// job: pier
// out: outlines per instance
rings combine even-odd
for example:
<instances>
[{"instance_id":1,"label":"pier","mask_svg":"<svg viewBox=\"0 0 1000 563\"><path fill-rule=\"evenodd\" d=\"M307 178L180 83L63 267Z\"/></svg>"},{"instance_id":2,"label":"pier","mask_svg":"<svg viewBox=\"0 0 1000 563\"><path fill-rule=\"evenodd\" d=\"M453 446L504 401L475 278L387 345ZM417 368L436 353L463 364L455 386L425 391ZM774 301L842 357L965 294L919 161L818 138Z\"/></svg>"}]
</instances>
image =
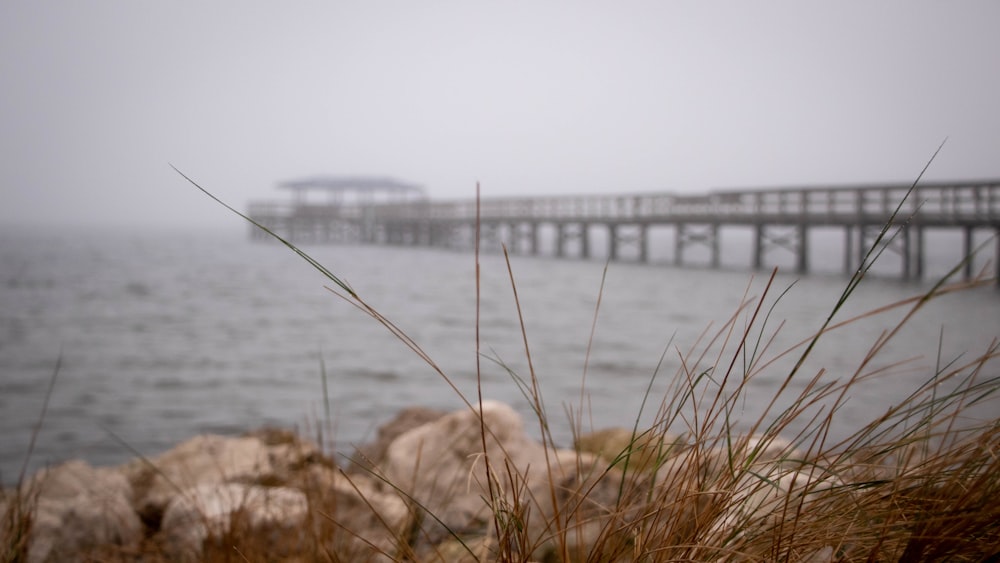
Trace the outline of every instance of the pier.
<instances>
[{"instance_id":1,"label":"pier","mask_svg":"<svg viewBox=\"0 0 1000 563\"><path fill-rule=\"evenodd\" d=\"M841 231L843 242L839 263L846 274L856 271L881 230L888 224L891 236L883 240L884 250L899 255L901 279L920 279L925 275L927 232L941 230L959 230L962 243L955 253L955 264L974 250L974 237L984 231L993 237L991 255L994 273L1000 260L1000 180L919 183L908 196L911 184L882 184L717 190L702 194L659 193L483 198L478 207L474 200L433 201L420 186L385 178L320 177L278 184L294 194L290 201L251 202L247 214L255 221L294 243L388 244L472 249L478 231L481 244L488 249L505 245L511 253L566 258L651 261L653 245L669 238L668 256L656 261L688 266L686 256L694 246L707 250L709 267L720 267L725 231L736 227L752 232L746 267L757 269L769 267L769 257L775 252L791 253L796 273L809 273L815 257L810 247L811 233L818 229ZM974 276L974 263L967 260L963 272L966 278ZM267 234L254 228L251 237L266 238ZM820 258L828 265L831 256ZM667 236L652 236L667 230Z\"/></svg>"}]
</instances>

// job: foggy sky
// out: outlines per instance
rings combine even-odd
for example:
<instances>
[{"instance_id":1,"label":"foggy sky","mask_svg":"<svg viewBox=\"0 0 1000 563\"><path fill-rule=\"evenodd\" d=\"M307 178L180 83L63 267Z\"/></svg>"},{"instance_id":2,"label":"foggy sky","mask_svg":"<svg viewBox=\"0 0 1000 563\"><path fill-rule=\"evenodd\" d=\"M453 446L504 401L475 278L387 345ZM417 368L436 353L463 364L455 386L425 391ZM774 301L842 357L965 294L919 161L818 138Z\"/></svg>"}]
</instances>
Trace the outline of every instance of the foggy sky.
<instances>
[{"instance_id":1,"label":"foggy sky","mask_svg":"<svg viewBox=\"0 0 1000 563\"><path fill-rule=\"evenodd\" d=\"M251 199L282 197L276 182L319 174L391 176L426 186L432 198L471 198L478 180L485 196L707 190L712 188L912 180L945 137L947 144L927 175L931 179L1000 178L1000 2L725 2L208 2L12 1L0 2L0 225L236 227L239 223L172 172L171 163L238 208Z\"/></svg>"}]
</instances>

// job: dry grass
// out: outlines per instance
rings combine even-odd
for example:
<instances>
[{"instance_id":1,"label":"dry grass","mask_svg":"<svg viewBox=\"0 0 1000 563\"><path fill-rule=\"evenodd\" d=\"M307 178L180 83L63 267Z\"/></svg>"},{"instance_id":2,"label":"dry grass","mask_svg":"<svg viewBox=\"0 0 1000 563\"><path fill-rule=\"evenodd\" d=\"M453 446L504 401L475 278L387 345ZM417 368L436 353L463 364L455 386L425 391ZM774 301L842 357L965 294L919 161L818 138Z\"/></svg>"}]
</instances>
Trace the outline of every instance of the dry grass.
<instances>
[{"instance_id":1,"label":"dry grass","mask_svg":"<svg viewBox=\"0 0 1000 563\"><path fill-rule=\"evenodd\" d=\"M968 420L967 415L998 394L1000 345L996 341L969 359L940 366L902 402L873 415L845 438L833 439L836 414L851 394L861 392L870 379L889 376L895 366L879 366L878 355L925 304L951 292L967 290L993 280L947 285L943 281L924 293L854 318L835 322L836 315L867 272L883 238L891 236L888 224L858 273L848 283L839 302L818 331L792 349L771 353L766 329L776 299L770 300L773 274L758 298L748 298L718 330L706 332L690 350L667 349L682 361L663 397L646 396L644 404L657 404L653 424L595 438L584 434L577 421L583 419L585 388L572 418L581 452L576 457L574 479L564 480L566 462L556 456L545 407L530 360L529 338L523 338L530 374L511 376L535 410L542 440L552 454L543 470L548 481L543 494L531 493L527 476L503 459L483 459L485 489L492 520L479 534L429 538L422 524L436 517L398 487L410 514L402 526L383 521L382 530L392 532L391 543L357 536L351 521L360 515L379 520L371 505L337 493L320 479L297 482L310 501L307 525L280 538L250 533L237 513L228 529L205 540L204 558L211 561L607 561L1000 561L1000 419ZM804 367L816 342L831 330L841 330L866 316L905 310L900 323L870 345L854 374L807 373ZM737 432L736 416L750 384L786 354L799 357L759 419ZM281 240L338 285L335 293L380 323L427 362L457 394L459 390L415 342L356 293L291 243ZM25 560L25 539L31 527L31 503L14 496L4 511L5 562ZM102 560L166 560L152 539L137 554L106 549L100 553ZM494 432L480 415L483 449ZM461 397L475 413L483 399ZM511 268L511 287L518 290ZM339 473L355 487L348 473Z\"/></svg>"}]
</instances>

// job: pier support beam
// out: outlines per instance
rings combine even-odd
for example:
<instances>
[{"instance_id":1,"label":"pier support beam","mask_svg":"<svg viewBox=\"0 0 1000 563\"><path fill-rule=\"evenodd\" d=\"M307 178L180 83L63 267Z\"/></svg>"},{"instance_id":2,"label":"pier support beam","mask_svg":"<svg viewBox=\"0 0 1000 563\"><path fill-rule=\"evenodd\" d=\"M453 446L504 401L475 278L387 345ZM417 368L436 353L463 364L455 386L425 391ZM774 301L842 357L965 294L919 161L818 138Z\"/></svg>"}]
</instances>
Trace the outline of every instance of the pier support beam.
<instances>
[{"instance_id":1,"label":"pier support beam","mask_svg":"<svg viewBox=\"0 0 1000 563\"><path fill-rule=\"evenodd\" d=\"M612 223L608 225L608 254L609 260L617 260L621 258L621 248L627 244L635 244L637 248L637 260L644 263L648 261L649 248L648 235L648 225L644 224L631 225L622 223Z\"/></svg>"},{"instance_id":2,"label":"pier support beam","mask_svg":"<svg viewBox=\"0 0 1000 563\"><path fill-rule=\"evenodd\" d=\"M719 223L714 223L710 224L700 229L694 228L690 224L678 223L676 227L675 244L674 265L679 266L683 265L683 256L684 248L690 243L702 243L707 245L710 250L710 265L714 268L719 268L720 262Z\"/></svg>"},{"instance_id":3,"label":"pier support beam","mask_svg":"<svg viewBox=\"0 0 1000 563\"><path fill-rule=\"evenodd\" d=\"M649 226L646 224L639 225L639 261L646 264L649 260L649 241L648 230Z\"/></svg>"},{"instance_id":4,"label":"pier support beam","mask_svg":"<svg viewBox=\"0 0 1000 563\"><path fill-rule=\"evenodd\" d=\"M868 227L863 224L859 224L858 227L857 254L857 269L860 270L865 266L864 261L867 255L868 247L868 239L867 235Z\"/></svg>"},{"instance_id":5,"label":"pier support beam","mask_svg":"<svg viewBox=\"0 0 1000 563\"><path fill-rule=\"evenodd\" d=\"M538 249L538 223L534 221L526 222L511 222L509 227L510 237L510 253L521 254L537 255Z\"/></svg>"},{"instance_id":6,"label":"pier support beam","mask_svg":"<svg viewBox=\"0 0 1000 563\"><path fill-rule=\"evenodd\" d=\"M919 281L923 279L925 267L925 228L919 225L914 228L916 229L914 264L913 278Z\"/></svg>"},{"instance_id":7,"label":"pier support beam","mask_svg":"<svg viewBox=\"0 0 1000 563\"><path fill-rule=\"evenodd\" d=\"M808 226L804 223L800 223L796 229L797 232L796 249L797 258L796 263L796 271L800 274L807 274L809 269L808 250Z\"/></svg>"},{"instance_id":8,"label":"pier support beam","mask_svg":"<svg viewBox=\"0 0 1000 563\"><path fill-rule=\"evenodd\" d=\"M675 229L674 252L673 260L674 266L683 266L683 252L685 241L685 233L686 225L683 223L677 223Z\"/></svg>"},{"instance_id":9,"label":"pier support beam","mask_svg":"<svg viewBox=\"0 0 1000 563\"><path fill-rule=\"evenodd\" d=\"M844 229L845 237L844 252L844 274L848 276L853 275L854 271L853 266L854 262L852 258L854 247L852 240L853 231L851 226L847 225Z\"/></svg>"},{"instance_id":10,"label":"pier support beam","mask_svg":"<svg viewBox=\"0 0 1000 563\"><path fill-rule=\"evenodd\" d=\"M871 256L875 257L887 250L901 257L900 278L904 280L918 279L922 277L924 266L924 238L923 228L905 224L891 226L879 243L879 247ZM864 259L873 248L880 235L885 227L881 225L871 224L858 226L857 257L857 267L855 271L872 265L863 263Z\"/></svg>"},{"instance_id":11,"label":"pier support beam","mask_svg":"<svg viewBox=\"0 0 1000 563\"><path fill-rule=\"evenodd\" d=\"M973 248L973 229L969 226L965 226L963 229L963 247L962 256L964 260L963 272L964 280L967 281L971 280L973 275L973 261L970 256Z\"/></svg>"},{"instance_id":12,"label":"pier support beam","mask_svg":"<svg viewBox=\"0 0 1000 563\"><path fill-rule=\"evenodd\" d=\"M752 267L756 270L762 269L763 264L764 242L764 225L758 223L754 228L754 239L752 261Z\"/></svg>"},{"instance_id":13,"label":"pier support beam","mask_svg":"<svg viewBox=\"0 0 1000 563\"><path fill-rule=\"evenodd\" d=\"M808 273L809 266L808 253L808 226L804 223L800 223L793 226L787 225L771 226L771 228L764 224L755 225L753 264L754 269L761 269L764 264L764 254L772 248L783 248L795 254L795 272L802 274ZM845 270L850 259L849 252L844 251L848 254L845 258ZM848 241L850 238L850 230L848 227L847 232Z\"/></svg>"},{"instance_id":14,"label":"pier support beam","mask_svg":"<svg viewBox=\"0 0 1000 563\"><path fill-rule=\"evenodd\" d=\"M1000 287L1000 227L995 228L994 245L995 249L994 270L994 277L997 287Z\"/></svg>"},{"instance_id":15,"label":"pier support beam","mask_svg":"<svg viewBox=\"0 0 1000 563\"><path fill-rule=\"evenodd\" d=\"M580 257L585 258L590 258L589 228L589 224L585 223L558 223L556 226L556 253L557 257L567 257L567 250L566 246L568 241L579 238L580 242Z\"/></svg>"},{"instance_id":16,"label":"pier support beam","mask_svg":"<svg viewBox=\"0 0 1000 563\"><path fill-rule=\"evenodd\" d=\"M994 277L997 287L1000 287L1000 227L995 228L994 245L995 249L994 270Z\"/></svg>"},{"instance_id":17,"label":"pier support beam","mask_svg":"<svg viewBox=\"0 0 1000 563\"><path fill-rule=\"evenodd\" d=\"M721 260L720 253L719 224L715 223L711 225L710 232L711 258L711 264L712 268L719 268Z\"/></svg>"},{"instance_id":18,"label":"pier support beam","mask_svg":"<svg viewBox=\"0 0 1000 563\"><path fill-rule=\"evenodd\" d=\"M619 229L619 225L615 224L608 225L609 236L608 239L608 256L610 261L615 261L618 259Z\"/></svg>"},{"instance_id":19,"label":"pier support beam","mask_svg":"<svg viewBox=\"0 0 1000 563\"><path fill-rule=\"evenodd\" d=\"M901 253L902 262L901 275L903 280L906 281L910 280L912 275L912 265L911 261L912 257L911 240L911 228L907 225L902 227L902 231L900 234L900 241L902 246Z\"/></svg>"}]
</instances>

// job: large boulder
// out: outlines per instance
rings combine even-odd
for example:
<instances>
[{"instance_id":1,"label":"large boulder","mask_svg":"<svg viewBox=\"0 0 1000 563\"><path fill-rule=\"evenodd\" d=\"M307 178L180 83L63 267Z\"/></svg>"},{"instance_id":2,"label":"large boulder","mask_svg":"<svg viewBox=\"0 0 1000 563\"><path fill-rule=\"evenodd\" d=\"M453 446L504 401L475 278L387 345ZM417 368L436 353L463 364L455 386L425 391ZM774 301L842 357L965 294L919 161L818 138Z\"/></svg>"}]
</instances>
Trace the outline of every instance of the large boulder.
<instances>
[{"instance_id":1,"label":"large boulder","mask_svg":"<svg viewBox=\"0 0 1000 563\"><path fill-rule=\"evenodd\" d=\"M199 561L203 559L206 540L212 539L224 551L230 551L242 541L266 546L269 555L286 556L294 554L305 539L303 527L308 511L308 500L301 490L285 487L266 487L236 483L201 484L181 492L167 506L162 519L160 534L165 552L173 561Z\"/></svg>"},{"instance_id":2,"label":"large boulder","mask_svg":"<svg viewBox=\"0 0 1000 563\"><path fill-rule=\"evenodd\" d=\"M381 464L385 457L389 445L400 435L412 429L437 420L446 415L446 411L417 406L406 408L400 411L390 420L380 426L377 430L376 441L360 446L352 457L352 462L347 469L352 472L363 472Z\"/></svg>"},{"instance_id":3,"label":"large boulder","mask_svg":"<svg viewBox=\"0 0 1000 563\"><path fill-rule=\"evenodd\" d=\"M322 457L319 448L310 442L301 440L290 431L264 430L241 437L227 437L216 435L203 435L194 437L160 455L147 459L135 460L126 465L124 470L133 486L135 507L144 520L155 529L168 503L181 492L198 486L228 483L258 484L269 486L283 485L294 479L297 473Z\"/></svg>"},{"instance_id":4,"label":"large boulder","mask_svg":"<svg viewBox=\"0 0 1000 563\"><path fill-rule=\"evenodd\" d=\"M481 419L478 410L466 409L449 414L399 435L388 447L382 468L386 480L410 499L416 514L420 517L419 536L424 543L434 545L454 537L481 537L499 532L503 536L493 542L519 542L537 554L544 554L566 530L576 543L592 542L599 534L600 518L616 505L617 480L605 478L607 465L593 455L547 448L526 434L522 417L508 405L492 401L483 401Z\"/></svg>"},{"instance_id":5,"label":"large boulder","mask_svg":"<svg viewBox=\"0 0 1000 563\"><path fill-rule=\"evenodd\" d=\"M612 427L579 435L575 441L574 446L577 451L594 454L607 463L628 472L655 470L659 466L667 459L676 455L686 448L680 437L673 434L652 430L638 431L617 427Z\"/></svg>"},{"instance_id":6,"label":"large boulder","mask_svg":"<svg viewBox=\"0 0 1000 563\"><path fill-rule=\"evenodd\" d=\"M213 557L211 550L237 547L249 558L309 558L330 553L347 560L390 560L410 520L410 510L395 491L385 491L371 475L359 473L348 476L320 452L319 448L287 431L263 430L239 437L197 436L158 456L130 463L126 469L135 486L135 505L151 529L158 530L156 541L172 559L193 561Z\"/></svg>"},{"instance_id":7,"label":"large boulder","mask_svg":"<svg viewBox=\"0 0 1000 563\"><path fill-rule=\"evenodd\" d=\"M518 472L513 482L523 484L529 473L533 478L536 471L544 472L546 467L545 453L541 445L526 435L521 417L507 405L486 400L482 409L482 425L478 413L470 409L453 412L434 421L409 430L398 436L387 448L383 469L387 481L407 495L417 506L427 511L447 529L460 533L486 531L493 514L487 500L509 486L507 480L500 481L508 466ZM493 469L492 484L487 478L486 463ZM483 426L487 429L484 449Z\"/></svg>"},{"instance_id":8,"label":"large boulder","mask_svg":"<svg viewBox=\"0 0 1000 563\"><path fill-rule=\"evenodd\" d=\"M23 488L21 500L29 505L34 501L34 510L27 561L35 562L84 560L93 550L110 546L135 547L143 539L143 526L131 503L131 487L125 476L118 470L111 468L95 468L83 461L75 460L39 472Z\"/></svg>"},{"instance_id":9,"label":"large boulder","mask_svg":"<svg viewBox=\"0 0 1000 563\"><path fill-rule=\"evenodd\" d=\"M343 560L364 561L396 560L401 538L405 537L412 520L408 504L393 490L383 490L379 481L372 476L362 473L346 473L340 469L315 464L306 474L300 484L310 500L313 536L321 539L323 553L334 553Z\"/></svg>"},{"instance_id":10,"label":"large boulder","mask_svg":"<svg viewBox=\"0 0 1000 563\"><path fill-rule=\"evenodd\" d=\"M811 510L818 501L829 497L830 491L843 490L843 482L822 470L814 457L798 449L794 443L776 435L753 434L733 437L729 441L704 444L695 443L673 449L675 455L668 457L654 467L654 483L661 503L673 502L691 512L690 518L706 523L699 541L722 545L738 537L755 534L776 527L787 515Z\"/></svg>"}]
</instances>

